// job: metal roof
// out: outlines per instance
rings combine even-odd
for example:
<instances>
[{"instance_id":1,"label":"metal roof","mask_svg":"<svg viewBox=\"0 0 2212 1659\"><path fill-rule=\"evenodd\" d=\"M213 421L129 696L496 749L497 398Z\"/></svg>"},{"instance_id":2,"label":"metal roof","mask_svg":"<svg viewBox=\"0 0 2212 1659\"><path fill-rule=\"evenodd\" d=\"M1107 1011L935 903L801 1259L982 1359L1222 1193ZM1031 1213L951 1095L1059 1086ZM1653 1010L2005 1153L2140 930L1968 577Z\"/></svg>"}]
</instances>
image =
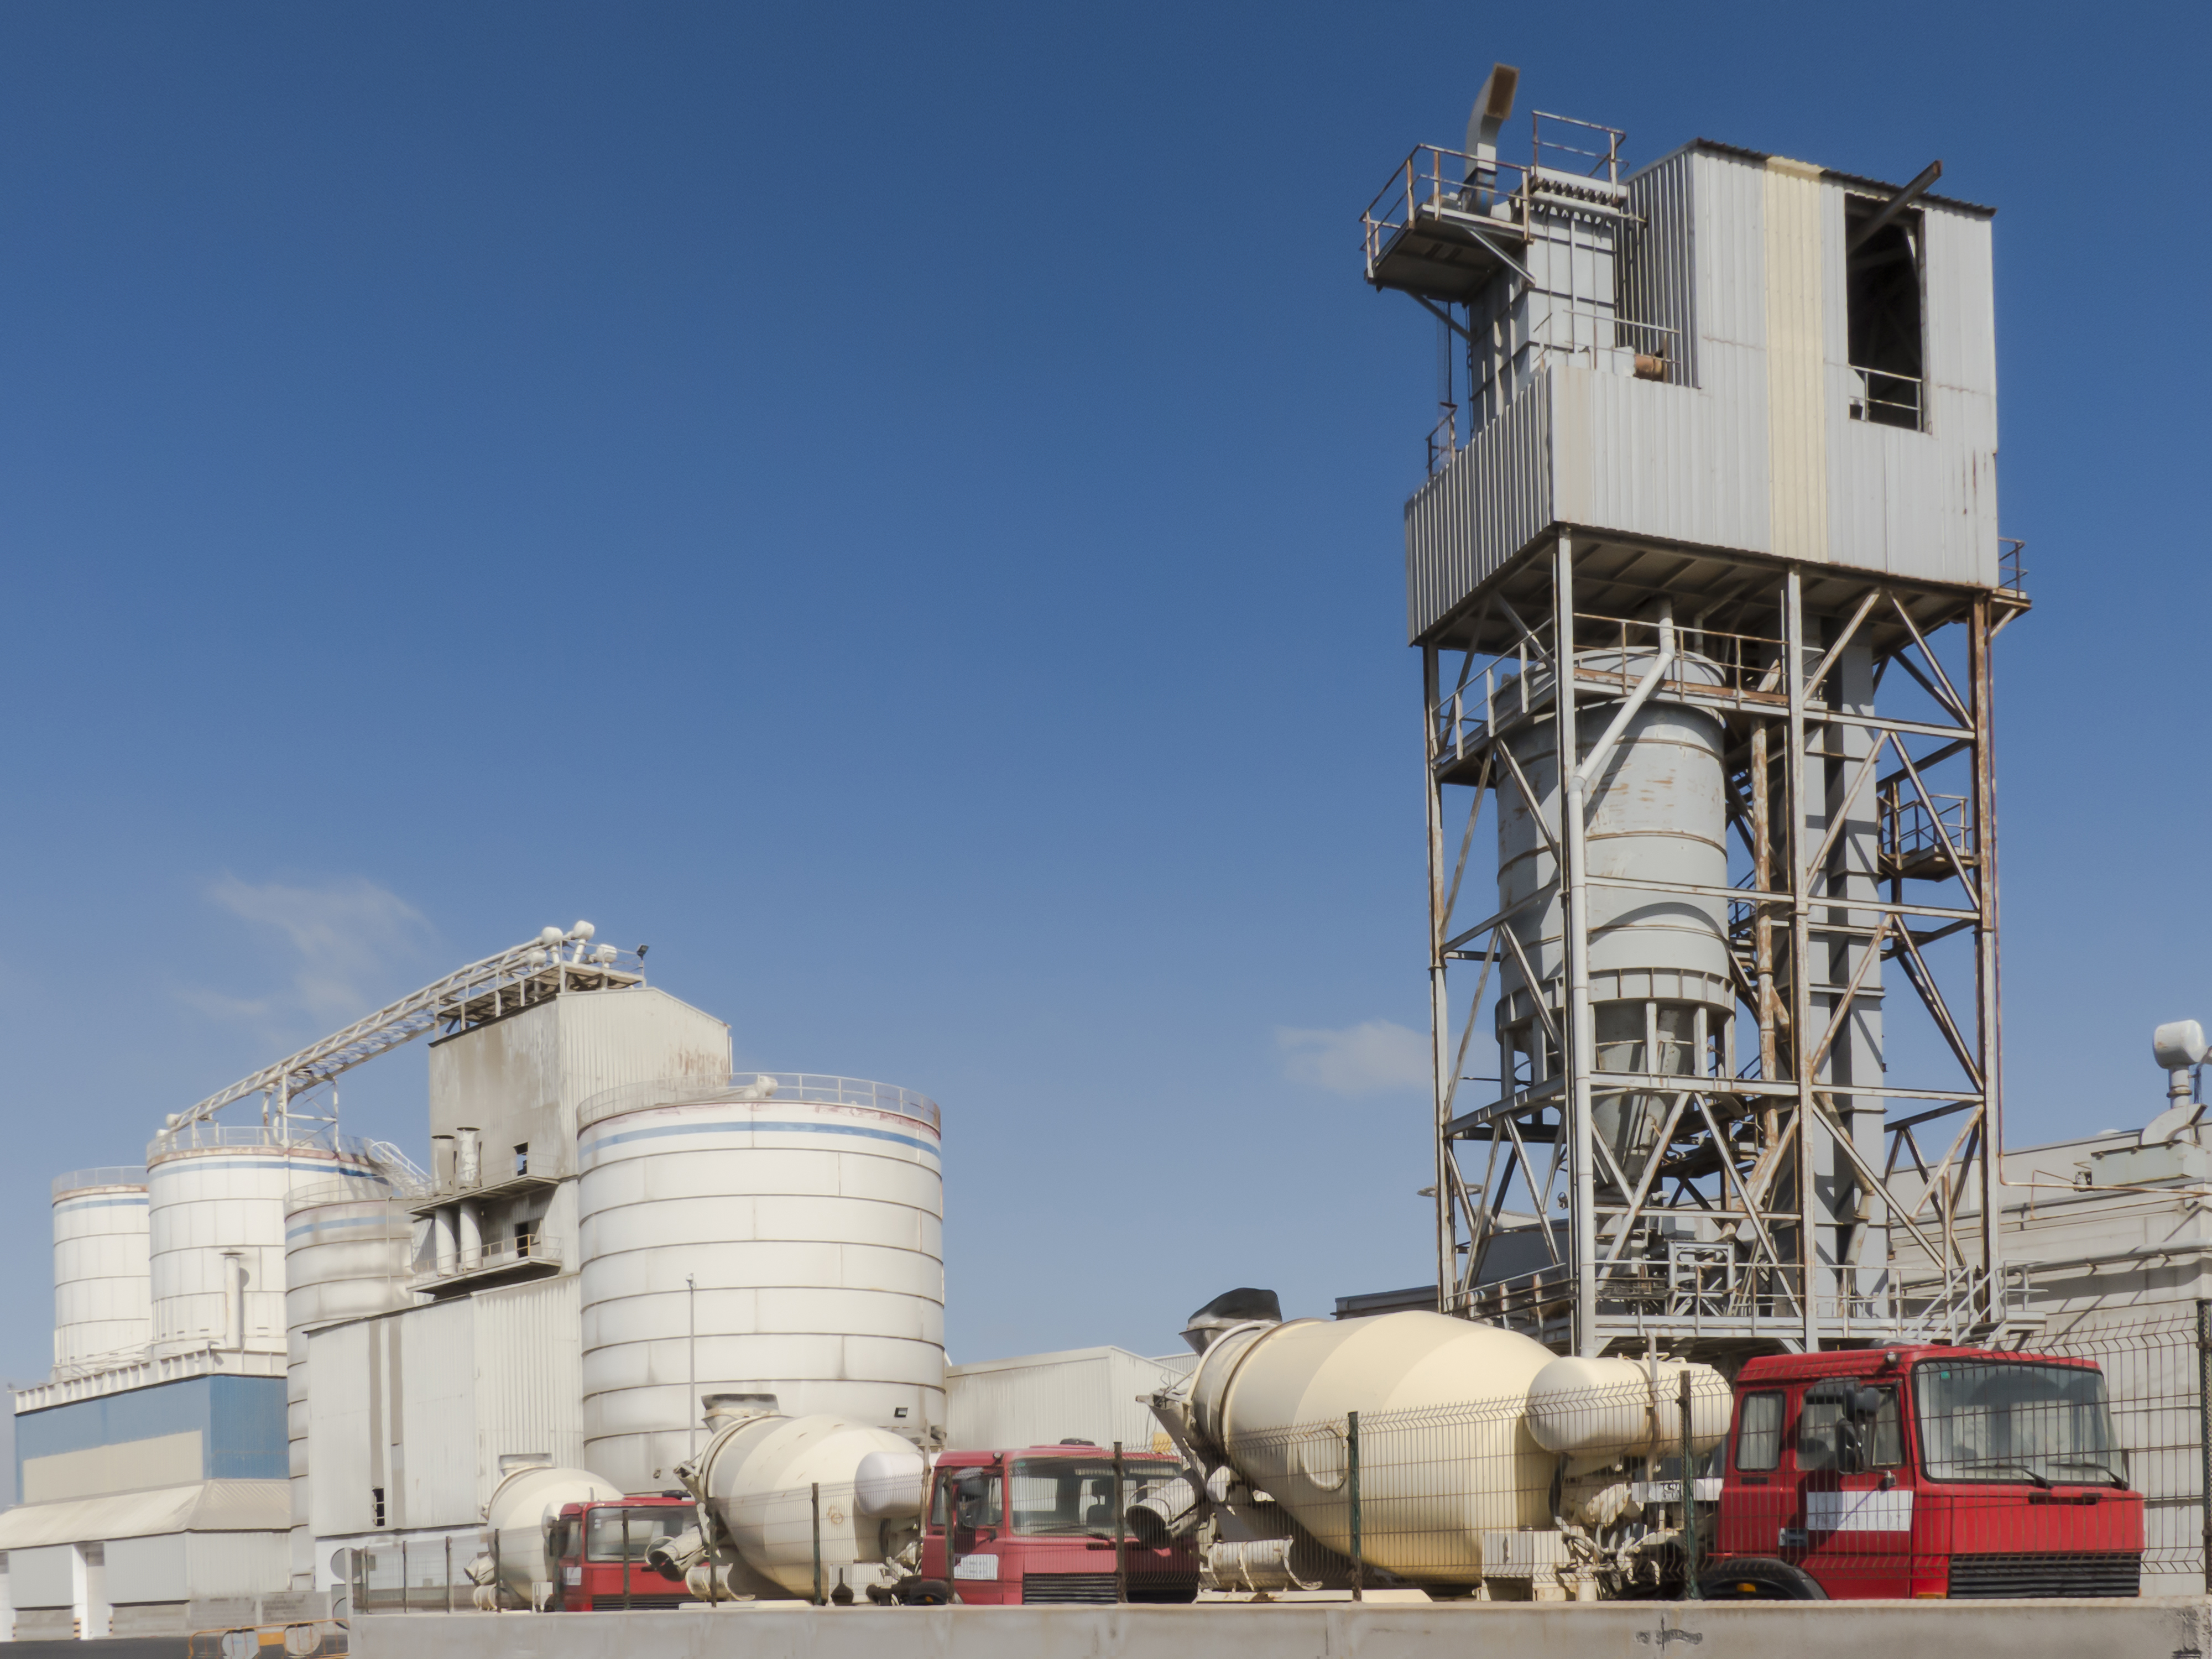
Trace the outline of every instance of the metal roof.
<instances>
[{"instance_id":1,"label":"metal roof","mask_svg":"<svg viewBox=\"0 0 2212 1659\"><path fill-rule=\"evenodd\" d=\"M1729 156L1764 165L1778 157L1778 153L1763 151L1698 137L1638 169L1633 178L1681 154L1697 152ZM1821 175L1839 183L1893 196L1904 185L1825 167ZM1993 218L1997 210L1993 207L1929 191L1918 200L1984 218Z\"/></svg>"}]
</instances>

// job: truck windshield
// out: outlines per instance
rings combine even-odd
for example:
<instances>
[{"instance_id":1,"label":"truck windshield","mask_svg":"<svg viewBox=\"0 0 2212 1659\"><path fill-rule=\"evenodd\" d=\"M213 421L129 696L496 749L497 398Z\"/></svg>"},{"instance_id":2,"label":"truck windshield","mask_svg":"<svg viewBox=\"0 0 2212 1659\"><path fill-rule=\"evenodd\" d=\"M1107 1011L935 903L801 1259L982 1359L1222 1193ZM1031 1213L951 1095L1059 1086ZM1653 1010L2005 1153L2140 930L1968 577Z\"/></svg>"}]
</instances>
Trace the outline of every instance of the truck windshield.
<instances>
[{"instance_id":1,"label":"truck windshield","mask_svg":"<svg viewBox=\"0 0 2212 1659\"><path fill-rule=\"evenodd\" d=\"M589 1511L586 1537L587 1559L593 1561L618 1563L624 1559L624 1528L629 1529L628 1559L642 1565L651 1545L658 1539L679 1533L691 1522L692 1512L687 1506L665 1505L625 1509L597 1506Z\"/></svg>"},{"instance_id":2,"label":"truck windshield","mask_svg":"<svg viewBox=\"0 0 2212 1659\"><path fill-rule=\"evenodd\" d=\"M1924 1468L1930 1479L1955 1481L2111 1484L2122 1479L2121 1453L2116 1447L2101 1373L2093 1369L2026 1363L1935 1362L1916 1368L1914 1389Z\"/></svg>"},{"instance_id":3,"label":"truck windshield","mask_svg":"<svg viewBox=\"0 0 2212 1659\"><path fill-rule=\"evenodd\" d=\"M1026 1458L1015 1460L1012 1478L1013 1529L1018 1534L1088 1534L1110 1536L1114 1527L1112 1461L1094 1455L1083 1458ZM1125 1459L1123 1468L1124 1506L1145 1498L1181 1474L1180 1465L1161 1460Z\"/></svg>"}]
</instances>

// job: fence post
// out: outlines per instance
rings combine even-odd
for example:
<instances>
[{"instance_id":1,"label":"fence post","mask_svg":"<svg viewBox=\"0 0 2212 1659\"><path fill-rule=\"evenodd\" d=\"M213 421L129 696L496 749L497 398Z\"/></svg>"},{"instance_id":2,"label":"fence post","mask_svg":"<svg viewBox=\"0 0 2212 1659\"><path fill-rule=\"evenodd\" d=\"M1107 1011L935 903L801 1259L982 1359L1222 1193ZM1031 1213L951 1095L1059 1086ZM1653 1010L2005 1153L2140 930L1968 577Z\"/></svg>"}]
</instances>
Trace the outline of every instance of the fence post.
<instances>
[{"instance_id":1,"label":"fence post","mask_svg":"<svg viewBox=\"0 0 2212 1659\"><path fill-rule=\"evenodd\" d=\"M1702 1599L1698 1583L1699 1558L1697 1532L1695 1472L1692 1446L1693 1424L1693 1390L1692 1370L1686 1368L1680 1377L1680 1409L1681 1432L1681 1499L1685 1575L1685 1600Z\"/></svg>"},{"instance_id":2,"label":"fence post","mask_svg":"<svg viewBox=\"0 0 2212 1659\"><path fill-rule=\"evenodd\" d=\"M2197 1343L2198 1352L2197 1381L2197 1427L2200 1456L2200 1509L2204 1578L2208 1591L2212 1591L2212 1301L2199 1299L2196 1304Z\"/></svg>"},{"instance_id":3,"label":"fence post","mask_svg":"<svg viewBox=\"0 0 2212 1659\"><path fill-rule=\"evenodd\" d=\"M444 1566L445 1611L449 1614L453 1612L452 1569L452 1537L450 1534L444 1539Z\"/></svg>"},{"instance_id":4,"label":"fence post","mask_svg":"<svg viewBox=\"0 0 2212 1659\"><path fill-rule=\"evenodd\" d=\"M621 1567L623 1575L623 1610L626 1612L632 1610L631 1539L630 1526L631 1511L625 1508L618 1510L623 1539Z\"/></svg>"},{"instance_id":5,"label":"fence post","mask_svg":"<svg viewBox=\"0 0 2212 1659\"><path fill-rule=\"evenodd\" d=\"M1123 1443L1116 1439L1113 1443L1113 1498L1115 1599L1117 1603L1127 1601L1127 1567L1126 1550L1124 1464Z\"/></svg>"},{"instance_id":6,"label":"fence post","mask_svg":"<svg viewBox=\"0 0 2212 1659\"><path fill-rule=\"evenodd\" d=\"M1358 1413L1355 1411L1347 1413L1346 1443L1351 1553L1354 1571L1353 1600L1364 1602L1364 1572L1360 1485Z\"/></svg>"},{"instance_id":7,"label":"fence post","mask_svg":"<svg viewBox=\"0 0 2212 1659\"><path fill-rule=\"evenodd\" d=\"M811 1484L811 1505L813 1592L811 1603L818 1607L824 1604L820 1519L819 1482Z\"/></svg>"}]
</instances>

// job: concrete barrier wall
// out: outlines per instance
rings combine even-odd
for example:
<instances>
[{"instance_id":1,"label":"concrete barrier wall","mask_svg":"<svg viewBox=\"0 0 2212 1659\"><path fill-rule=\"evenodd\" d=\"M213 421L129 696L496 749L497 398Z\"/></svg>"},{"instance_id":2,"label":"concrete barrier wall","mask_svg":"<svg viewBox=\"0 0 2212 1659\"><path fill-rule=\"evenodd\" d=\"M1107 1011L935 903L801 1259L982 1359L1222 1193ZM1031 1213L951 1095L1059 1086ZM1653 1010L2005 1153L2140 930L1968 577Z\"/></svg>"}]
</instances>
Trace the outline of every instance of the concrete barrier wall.
<instances>
[{"instance_id":1,"label":"concrete barrier wall","mask_svg":"<svg viewBox=\"0 0 2212 1659\"><path fill-rule=\"evenodd\" d=\"M2212 1650L2212 1597L2014 1602L1683 1603L1383 1605L1214 1603L1189 1607L811 1608L787 1604L631 1614L374 1615L354 1621L353 1653L365 1659L1468 1659L1469 1653L1580 1659L1893 1659L1927 1654L1946 1659L2204 1659Z\"/></svg>"}]
</instances>

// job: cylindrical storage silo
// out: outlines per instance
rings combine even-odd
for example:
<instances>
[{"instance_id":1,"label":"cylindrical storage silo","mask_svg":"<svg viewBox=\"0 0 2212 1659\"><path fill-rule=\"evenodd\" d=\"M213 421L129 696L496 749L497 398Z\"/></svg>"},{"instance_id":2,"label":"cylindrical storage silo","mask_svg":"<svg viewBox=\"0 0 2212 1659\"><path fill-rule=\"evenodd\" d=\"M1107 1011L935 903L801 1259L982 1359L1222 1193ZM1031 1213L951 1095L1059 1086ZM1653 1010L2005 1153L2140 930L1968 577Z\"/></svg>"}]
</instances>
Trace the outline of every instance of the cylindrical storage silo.
<instances>
[{"instance_id":1,"label":"cylindrical storage silo","mask_svg":"<svg viewBox=\"0 0 2212 1659\"><path fill-rule=\"evenodd\" d=\"M1723 1068L1734 1007L1726 900L1682 890L1701 886L1717 894L1729 889L1723 726L1714 714L1677 699L1679 687L1719 683L1720 672L1703 658L1678 654L1662 684L1630 720L1587 785L1586 874L1663 884L1673 890L1592 885L1588 890L1589 988L1597 1071L1705 1076ZM1558 891L1538 897L1556 879L1557 860L1551 838L1562 826L1562 787L1554 720L1526 722L1504 738L1536 799L1534 809L1516 783L1499 788L1499 909L1540 983L1532 990L1516 954L1505 950L1498 967L1498 1030L1508 1072L1534 1084L1557 1075L1561 1066L1536 1006L1538 999L1564 1030L1565 910ZM1600 1091L1593 1104L1596 1129L1616 1160L1632 1173L1649 1152L1666 1115L1665 1095ZM1635 685L1658 659L1649 650L1582 652L1578 664ZM1619 707L1600 702L1578 720L1578 760L1589 761Z\"/></svg>"},{"instance_id":2,"label":"cylindrical storage silo","mask_svg":"<svg viewBox=\"0 0 2212 1659\"><path fill-rule=\"evenodd\" d=\"M277 1354L286 1351L285 1212L290 1187L347 1179L373 1189L382 1178L367 1158L308 1142L285 1143L270 1127L200 1122L163 1132L149 1147L149 1252L154 1352L161 1356L211 1348Z\"/></svg>"},{"instance_id":3,"label":"cylindrical storage silo","mask_svg":"<svg viewBox=\"0 0 2212 1659\"><path fill-rule=\"evenodd\" d=\"M152 1334L148 1250L149 1207L146 1170L141 1166L80 1170L58 1178L52 1187L55 1305L53 1371L58 1379L123 1364L143 1356Z\"/></svg>"},{"instance_id":4,"label":"cylindrical storage silo","mask_svg":"<svg viewBox=\"0 0 2212 1659\"><path fill-rule=\"evenodd\" d=\"M938 1108L925 1098L890 1086L819 1075L748 1075L713 1091L692 1082L620 1088L582 1103L578 1151L586 1466L631 1491L659 1486L701 1444L700 1397L709 1393L773 1394L791 1415L827 1414L921 1443L944 1424L942 1202Z\"/></svg>"},{"instance_id":5,"label":"cylindrical storage silo","mask_svg":"<svg viewBox=\"0 0 2212 1659\"><path fill-rule=\"evenodd\" d=\"M408 1287L412 1218L386 1179L326 1176L309 1175L289 1194L285 1214L284 1293L287 1329L287 1413L293 1501L292 1571L295 1585L312 1585L313 1570L307 1462L307 1338L313 1330L334 1322L388 1312L410 1305L416 1299ZM365 1155L365 1147L340 1141L343 1152Z\"/></svg>"}]
</instances>

